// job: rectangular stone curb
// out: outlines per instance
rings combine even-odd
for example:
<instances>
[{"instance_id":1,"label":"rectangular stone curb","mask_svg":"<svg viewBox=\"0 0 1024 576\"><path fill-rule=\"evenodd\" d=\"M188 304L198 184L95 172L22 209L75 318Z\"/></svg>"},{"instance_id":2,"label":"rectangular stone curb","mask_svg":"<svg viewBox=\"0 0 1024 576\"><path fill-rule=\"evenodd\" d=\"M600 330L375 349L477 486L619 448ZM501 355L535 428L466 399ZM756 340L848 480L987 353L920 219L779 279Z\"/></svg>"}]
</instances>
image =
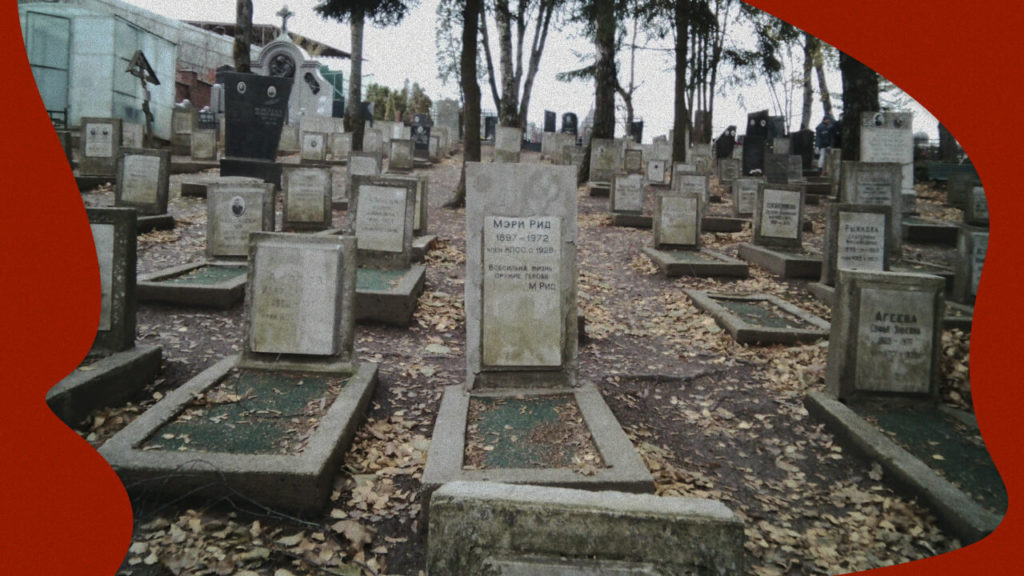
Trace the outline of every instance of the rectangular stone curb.
<instances>
[{"instance_id":1,"label":"rectangular stone curb","mask_svg":"<svg viewBox=\"0 0 1024 576\"><path fill-rule=\"evenodd\" d=\"M880 464L888 477L892 478L897 487L923 499L937 515L942 523L967 545L982 539L996 529L1003 518L984 508L935 472L917 458L897 445L881 432L870 425L845 405L819 391L811 391L805 398L804 404L811 415L824 422L842 443L862 457Z\"/></svg>"},{"instance_id":2,"label":"rectangular stone curb","mask_svg":"<svg viewBox=\"0 0 1024 576\"><path fill-rule=\"evenodd\" d=\"M394 288L385 291L357 289L355 300L355 318L357 322L379 322L385 324L404 327L410 324L417 305L418 297L424 291L426 266L422 265L412 265Z\"/></svg>"},{"instance_id":3,"label":"rectangular stone curb","mask_svg":"<svg viewBox=\"0 0 1024 576\"><path fill-rule=\"evenodd\" d=\"M785 344L792 344L810 342L829 338L831 324L788 302L770 294L733 295L712 293L690 289L683 289L697 308L713 316L717 324L727 331L738 343ZM810 324L818 327L815 329L775 328L749 324L714 300L714 296L738 300L759 300L768 301L776 306Z\"/></svg>"},{"instance_id":4,"label":"rectangular stone curb","mask_svg":"<svg viewBox=\"0 0 1024 576\"><path fill-rule=\"evenodd\" d=\"M511 469L463 470L463 463L466 441L466 429L470 397L461 385L446 387L437 416L428 457L422 479L423 500L429 501L430 495L443 484L456 480L500 482L576 488L591 490L617 490L627 492L654 492L653 480L641 458L609 409L595 386L590 384L571 390L521 390L522 395L561 394L572 392L597 449L607 467L599 469L593 476L585 476L568 469ZM489 393L473 393L479 396L507 396L518 392L503 389Z\"/></svg>"},{"instance_id":5,"label":"rectangular stone curb","mask_svg":"<svg viewBox=\"0 0 1024 576\"><path fill-rule=\"evenodd\" d=\"M806 287L809 293L821 302L829 306L830 308L834 306L834 298L835 288L824 283L820 282L810 282Z\"/></svg>"},{"instance_id":6,"label":"rectangular stone curb","mask_svg":"<svg viewBox=\"0 0 1024 576\"><path fill-rule=\"evenodd\" d=\"M508 576L529 575L666 575L701 574L732 575L744 572L744 533L742 521L719 501L694 498L670 498L610 491L594 492L561 488L458 481L444 485L436 492L430 504L427 564L428 573L434 576L500 574Z\"/></svg>"},{"instance_id":7,"label":"rectangular stone curb","mask_svg":"<svg viewBox=\"0 0 1024 576\"><path fill-rule=\"evenodd\" d=\"M119 476L129 491L152 492L181 495L222 496L231 490L269 507L303 514L319 512L327 502L335 475L372 396L377 380L378 365L364 361L348 381L322 418L302 453L293 455L143 450L139 446L163 425L173 420L195 396L214 386L234 368L239 356L230 356L221 360L172 392L104 444L99 451Z\"/></svg>"},{"instance_id":8,"label":"rectangular stone curb","mask_svg":"<svg viewBox=\"0 0 1024 576\"><path fill-rule=\"evenodd\" d=\"M243 300L247 275L244 270L235 278L218 283L203 285L183 284L168 282L168 280L207 266L227 265L238 266L243 262L231 264L202 261L174 267L152 273L140 275L137 279L137 297L139 302L158 302L190 306L198 306L224 309L231 308Z\"/></svg>"},{"instance_id":9,"label":"rectangular stone curb","mask_svg":"<svg viewBox=\"0 0 1024 576\"><path fill-rule=\"evenodd\" d=\"M89 365L87 370L77 368L48 391L46 397L47 405L68 427L76 427L93 410L106 406L114 405L131 399L147 385L153 381L160 368L162 349L157 346L136 346L128 350L111 354Z\"/></svg>"},{"instance_id":10,"label":"rectangular stone curb","mask_svg":"<svg viewBox=\"0 0 1024 576\"><path fill-rule=\"evenodd\" d=\"M169 214L145 215L140 214L137 219L137 224L136 233L141 234L155 230L172 230L175 226L174 217Z\"/></svg>"},{"instance_id":11,"label":"rectangular stone curb","mask_svg":"<svg viewBox=\"0 0 1024 576\"><path fill-rule=\"evenodd\" d=\"M960 226L941 221L922 218L905 218L902 222L902 231L903 239L908 242L925 243L931 243L952 246L956 246Z\"/></svg>"},{"instance_id":12,"label":"rectangular stone curb","mask_svg":"<svg viewBox=\"0 0 1024 576\"><path fill-rule=\"evenodd\" d=\"M169 174L187 174L200 172L206 170L219 168L220 165L219 160L193 160L178 156L172 156L169 166Z\"/></svg>"},{"instance_id":13,"label":"rectangular stone curb","mask_svg":"<svg viewBox=\"0 0 1024 576\"><path fill-rule=\"evenodd\" d=\"M775 250L747 243L741 243L738 247L738 257L750 263L763 267L775 275L784 278L820 278L822 262L820 256L814 256L791 253L780 250Z\"/></svg>"},{"instance_id":14,"label":"rectangular stone curb","mask_svg":"<svg viewBox=\"0 0 1024 576\"><path fill-rule=\"evenodd\" d=\"M628 227L643 229L649 229L653 227L653 217L648 215L624 213L622 212L613 212L611 216L611 222L613 226Z\"/></svg>"},{"instance_id":15,"label":"rectangular stone curb","mask_svg":"<svg viewBox=\"0 0 1024 576\"><path fill-rule=\"evenodd\" d=\"M737 233L742 231L744 227L750 220L746 218L711 216L704 216L701 220L701 232Z\"/></svg>"},{"instance_id":16,"label":"rectangular stone curb","mask_svg":"<svg viewBox=\"0 0 1024 576\"><path fill-rule=\"evenodd\" d=\"M611 182L590 182L587 186L589 196L594 197L600 197L602 198L611 196L610 195Z\"/></svg>"},{"instance_id":17,"label":"rectangular stone curb","mask_svg":"<svg viewBox=\"0 0 1024 576\"><path fill-rule=\"evenodd\" d=\"M697 277L722 277L747 278L749 274L749 267L747 263L707 249L702 249L697 252L715 260L710 262L704 261L680 261L665 251L650 247L645 247L641 249L652 261L666 277L692 276Z\"/></svg>"},{"instance_id":18,"label":"rectangular stone curb","mask_svg":"<svg viewBox=\"0 0 1024 576\"><path fill-rule=\"evenodd\" d=\"M429 235L417 236L414 237L412 243L412 260L415 262L422 262L425 258L426 254L432 249L436 241L437 237L436 235L428 234Z\"/></svg>"}]
</instances>

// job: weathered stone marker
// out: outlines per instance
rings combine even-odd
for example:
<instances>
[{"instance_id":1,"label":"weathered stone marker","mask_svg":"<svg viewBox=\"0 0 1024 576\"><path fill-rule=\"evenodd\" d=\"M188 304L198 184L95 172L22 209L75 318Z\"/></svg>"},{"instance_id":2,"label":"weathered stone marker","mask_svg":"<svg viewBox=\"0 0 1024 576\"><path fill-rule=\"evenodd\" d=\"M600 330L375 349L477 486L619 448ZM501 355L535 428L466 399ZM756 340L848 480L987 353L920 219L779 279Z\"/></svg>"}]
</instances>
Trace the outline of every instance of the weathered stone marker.
<instances>
[{"instance_id":1,"label":"weathered stone marker","mask_svg":"<svg viewBox=\"0 0 1024 576\"><path fill-rule=\"evenodd\" d=\"M703 203L699 194L689 193L656 196L655 201L653 224L654 244L656 248L669 247L678 247L692 249L700 249L700 223Z\"/></svg>"},{"instance_id":2,"label":"weathered stone marker","mask_svg":"<svg viewBox=\"0 0 1024 576\"><path fill-rule=\"evenodd\" d=\"M410 139L405 139L391 138L389 147L388 172L408 173L412 171L414 167L414 141Z\"/></svg>"},{"instance_id":3,"label":"weathered stone marker","mask_svg":"<svg viewBox=\"0 0 1024 576\"><path fill-rule=\"evenodd\" d=\"M974 226L981 226L988 227L989 223L989 214L987 200L983 187L979 186L972 186L967 196L967 201L964 210L964 223Z\"/></svg>"},{"instance_id":4,"label":"weathered stone marker","mask_svg":"<svg viewBox=\"0 0 1024 576\"><path fill-rule=\"evenodd\" d=\"M902 245L902 208L903 196L901 192L902 170L897 163L842 162L842 177L840 183L840 201L844 203L890 206L892 214L892 224L889 243L891 252L898 255Z\"/></svg>"},{"instance_id":5,"label":"weathered stone marker","mask_svg":"<svg viewBox=\"0 0 1024 576\"><path fill-rule=\"evenodd\" d=\"M734 180L732 185L733 197L733 205L734 215L740 217L748 217L753 216L755 204L756 204L757 191L764 181L760 178L741 177Z\"/></svg>"},{"instance_id":6,"label":"weathered stone marker","mask_svg":"<svg viewBox=\"0 0 1024 576\"><path fill-rule=\"evenodd\" d=\"M495 162L507 162L514 163L520 161L520 153L522 136L522 132L519 128L499 126L496 129L495 145L494 148L495 154L494 158Z\"/></svg>"},{"instance_id":7,"label":"weathered stone marker","mask_svg":"<svg viewBox=\"0 0 1024 576\"><path fill-rule=\"evenodd\" d=\"M701 201L706 204L709 200L710 177L706 174L694 172L683 172L677 171L673 176L672 189L674 194L694 194L700 197Z\"/></svg>"},{"instance_id":8,"label":"weathered stone marker","mask_svg":"<svg viewBox=\"0 0 1024 576\"><path fill-rule=\"evenodd\" d=\"M310 132L302 131L300 134L300 161L305 162L321 163L326 160L327 148L327 134L323 132Z\"/></svg>"},{"instance_id":9,"label":"weathered stone marker","mask_svg":"<svg viewBox=\"0 0 1024 576\"><path fill-rule=\"evenodd\" d=\"M889 206L844 204L829 203L823 246L823 260L821 282L826 285L831 286L835 284L836 271L840 269L878 271L889 270L888 230L891 225L892 212Z\"/></svg>"},{"instance_id":10,"label":"weathered stone marker","mask_svg":"<svg viewBox=\"0 0 1024 576\"><path fill-rule=\"evenodd\" d=\"M115 191L115 205L134 208L142 215L159 215L167 213L169 180L170 151L125 148L120 150L117 160L117 185Z\"/></svg>"},{"instance_id":11,"label":"weathered stone marker","mask_svg":"<svg viewBox=\"0 0 1024 576\"><path fill-rule=\"evenodd\" d=\"M617 174L613 176L610 200L610 209L613 213L617 212L637 214L643 213L645 197L644 180L642 176L637 174Z\"/></svg>"},{"instance_id":12,"label":"weathered stone marker","mask_svg":"<svg viewBox=\"0 0 1024 576\"><path fill-rule=\"evenodd\" d=\"M249 251L249 238L252 233L263 231L272 231L274 227L274 196L273 185L269 183L235 182L215 182L208 185L207 198L207 237L206 256L210 259L247 258Z\"/></svg>"},{"instance_id":13,"label":"weathered stone marker","mask_svg":"<svg viewBox=\"0 0 1024 576\"><path fill-rule=\"evenodd\" d=\"M753 240L755 245L780 247L798 249L802 246L803 192L799 186L781 185L766 183L758 189L755 206L753 230Z\"/></svg>"},{"instance_id":14,"label":"weathered stone marker","mask_svg":"<svg viewBox=\"0 0 1024 576\"><path fill-rule=\"evenodd\" d=\"M959 230L957 265L953 295L954 299L960 302L973 305L977 296L983 267L986 256L989 236L988 229L965 226Z\"/></svg>"},{"instance_id":15,"label":"weathered stone marker","mask_svg":"<svg viewBox=\"0 0 1024 576\"><path fill-rule=\"evenodd\" d=\"M83 176L90 176L115 177L118 154L122 144L122 120L118 118L106 118L85 117L81 118L81 131L79 157L79 174Z\"/></svg>"},{"instance_id":16,"label":"weathered stone marker","mask_svg":"<svg viewBox=\"0 0 1024 576\"><path fill-rule=\"evenodd\" d=\"M286 166L283 173L282 184L284 196L282 226L285 231L325 230L331 226L332 183L330 170L327 166L313 167Z\"/></svg>"},{"instance_id":17,"label":"weathered stone marker","mask_svg":"<svg viewBox=\"0 0 1024 576\"><path fill-rule=\"evenodd\" d=\"M913 154L914 148L912 126L913 115L908 112L864 112L861 117L860 130L860 161L870 163L895 163L901 166L901 202L898 207L902 214L913 213L916 196L914 191Z\"/></svg>"}]
</instances>

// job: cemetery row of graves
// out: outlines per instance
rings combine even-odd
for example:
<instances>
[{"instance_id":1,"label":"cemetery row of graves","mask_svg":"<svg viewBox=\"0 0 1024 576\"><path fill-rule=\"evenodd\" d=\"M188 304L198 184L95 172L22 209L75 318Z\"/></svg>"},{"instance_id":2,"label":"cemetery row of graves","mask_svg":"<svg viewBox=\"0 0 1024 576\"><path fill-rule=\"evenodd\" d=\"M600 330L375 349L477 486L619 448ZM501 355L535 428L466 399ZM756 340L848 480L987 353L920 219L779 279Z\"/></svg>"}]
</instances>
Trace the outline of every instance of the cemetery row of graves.
<instances>
[{"instance_id":1,"label":"cemetery row of graves","mask_svg":"<svg viewBox=\"0 0 1024 576\"><path fill-rule=\"evenodd\" d=\"M898 114L864 119L862 162L841 162L834 150L822 175L779 138L769 146L749 128L743 147L714 158L709 145L693 144L685 164L673 164L664 137L642 146L622 140L593 140L588 185L576 186L581 148L563 134L546 133L541 154L521 151L519 131L499 127L482 163L466 166L466 209L444 209L461 175L456 132L440 119L419 142L401 123L371 126L358 153L336 121L311 119L241 146L186 119L170 151L122 147L125 126L113 119L87 118L72 157L97 246L103 289L100 327L89 359L47 396L56 413L97 447L134 496L135 532L123 574L283 574L842 573L930 557L984 537L1004 513L1007 499L971 417L968 373L970 316L988 240L984 190L969 177L915 185Z\"/></svg>"}]
</instances>

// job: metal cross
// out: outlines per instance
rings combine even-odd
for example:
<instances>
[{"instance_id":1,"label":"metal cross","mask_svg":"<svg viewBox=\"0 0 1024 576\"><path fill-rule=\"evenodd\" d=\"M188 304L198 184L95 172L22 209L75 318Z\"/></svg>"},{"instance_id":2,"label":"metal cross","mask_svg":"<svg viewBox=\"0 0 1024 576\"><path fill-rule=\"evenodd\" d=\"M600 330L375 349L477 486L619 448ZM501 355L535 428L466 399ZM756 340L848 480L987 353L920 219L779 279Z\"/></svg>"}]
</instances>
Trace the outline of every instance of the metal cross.
<instances>
[{"instance_id":1,"label":"metal cross","mask_svg":"<svg viewBox=\"0 0 1024 576\"><path fill-rule=\"evenodd\" d=\"M287 32L287 20L295 14L288 9L287 5L283 5L282 9L275 14L282 18L282 33Z\"/></svg>"}]
</instances>

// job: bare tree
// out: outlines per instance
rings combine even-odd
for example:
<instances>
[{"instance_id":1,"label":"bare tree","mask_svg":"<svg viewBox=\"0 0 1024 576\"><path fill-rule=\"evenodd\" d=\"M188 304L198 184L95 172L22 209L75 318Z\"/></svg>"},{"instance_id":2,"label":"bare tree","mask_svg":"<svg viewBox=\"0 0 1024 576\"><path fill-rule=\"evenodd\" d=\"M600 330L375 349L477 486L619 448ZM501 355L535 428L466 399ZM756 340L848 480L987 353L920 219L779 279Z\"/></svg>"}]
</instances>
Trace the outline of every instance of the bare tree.
<instances>
[{"instance_id":1,"label":"bare tree","mask_svg":"<svg viewBox=\"0 0 1024 576\"><path fill-rule=\"evenodd\" d=\"M476 73L478 53L477 49L478 29L482 7L482 0L454 0L463 2L462 13L463 25L460 73L462 80L462 89L464 105L463 122L465 129L463 152L463 163L459 182L452 198L445 203L445 207L454 208L465 206L466 184L466 163L471 162L479 162L481 158L480 131L480 108L481 92Z\"/></svg>"},{"instance_id":2,"label":"bare tree","mask_svg":"<svg viewBox=\"0 0 1024 576\"><path fill-rule=\"evenodd\" d=\"M252 41L252 25L253 7L252 0L236 0L236 18L235 35L233 47L233 57L235 69L239 72L246 73L251 72L250 52Z\"/></svg>"}]
</instances>

